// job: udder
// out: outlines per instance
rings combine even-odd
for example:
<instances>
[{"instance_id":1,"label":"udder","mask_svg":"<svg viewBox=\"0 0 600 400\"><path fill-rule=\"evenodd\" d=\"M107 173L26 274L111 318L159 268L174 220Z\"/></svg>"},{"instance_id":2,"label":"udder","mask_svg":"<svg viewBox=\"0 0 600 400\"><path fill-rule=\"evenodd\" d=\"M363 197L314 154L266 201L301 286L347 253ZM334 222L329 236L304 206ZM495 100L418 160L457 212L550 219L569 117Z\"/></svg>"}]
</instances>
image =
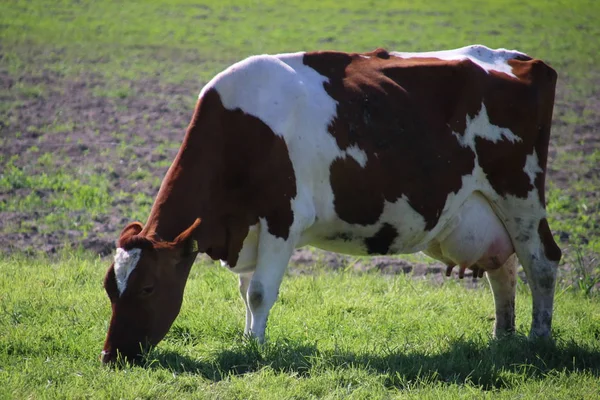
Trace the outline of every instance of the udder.
<instances>
[{"instance_id":1,"label":"udder","mask_svg":"<svg viewBox=\"0 0 600 400\"><path fill-rule=\"evenodd\" d=\"M459 265L459 278L463 279L465 270L469 268L474 270L474 277L483 275L483 271L500 268L515 251L507 231L486 200L482 195L475 193L465 202L455 217L424 252L432 257L444 262L447 266L446 276L450 276L453 266Z\"/></svg>"}]
</instances>

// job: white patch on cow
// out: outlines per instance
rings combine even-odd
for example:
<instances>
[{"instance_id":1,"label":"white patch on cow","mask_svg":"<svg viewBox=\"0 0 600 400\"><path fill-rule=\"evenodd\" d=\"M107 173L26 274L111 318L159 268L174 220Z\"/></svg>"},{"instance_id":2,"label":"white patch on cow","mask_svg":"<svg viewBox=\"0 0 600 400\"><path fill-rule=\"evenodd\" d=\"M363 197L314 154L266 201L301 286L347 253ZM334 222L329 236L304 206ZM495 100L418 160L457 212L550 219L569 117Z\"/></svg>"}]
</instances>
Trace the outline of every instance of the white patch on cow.
<instances>
[{"instance_id":1,"label":"white patch on cow","mask_svg":"<svg viewBox=\"0 0 600 400\"><path fill-rule=\"evenodd\" d=\"M355 145L348 147L345 151L345 153L359 163L360 166L364 168L366 166L367 160L367 154L361 149Z\"/></svg>"},{"instance_id":2,"label":"white patch on cow","mask_svg":"<svg viewBox=\"0 0 600 400\"><path fill-rule=\"evenodd\" d=\"M464 147L469 147L475 151L475 137L480 137L495 143L502 140L507 140L513 143L522 141L522 139L513 133L510 129L497 126L492 124L489 119L485 105L482 103L480 111L475 117L471 118L467 114L466 119L466 127L465 131L462 135L458 133L453 132L459 143Z\"/></svg>"},{"instance_id":3,"label":"white patch on cow","mask_svg":"<svg viewBox=\"0 0 600 400\"><path fill-rule=\"evenodd\" d=\"M306 93L302 90L301 81L295 70L280 60L278 56L266 55L259 55L250 57L231 66L213 78L201 91L200 97L211 88L217 89L224 107L230 110L239 109L247 114L257 117L266 124L278 135L283 136L289 129L295 106L303 101ZM302 58L302 53L298 53L298 57Z\"/></svg>"},{"instance_id":4,"label":"white patch on cow","mask_svg":"<svg viewBox=\"0 0 600 400\"><path fill-rule=\"evenodd\" d=\"M469 59L487 72L495 71L504 73L512 77L516 77L512 71L512 67L506 62L517 57L527 56L525 54L514 50L498 49L494 50L482 45L473 45L457 49L441 51L425 52L390 52L390 55L402 58L436 58L442 60L462 60Z\"/></svg>"},{"instance_id":5,"label":"white patch on cow","mask_svg":"<svg viewBox=\"0 0 600 400\"><path fill-rule=\"evenodd\" d=\"M534 148L531 154L527 156L524 168L524 172L530 177L530 182L533 186L537 174L543 172L539 165L538 157L536 152Z\"/></svg>"},{"instance_id":6,"label":"white patch on cow","mask_svg":"<svg viewBox=\"0 0 600 400\"><path fill-rule=\"evenodd\" d=\"M117 286L119 290L121 296L127 287L128 278L135 268L141 256L141 249L132 249L128 251L121 248L117 248L115 257L114 258L114 269Z\"/></svg>"}]
</instances>

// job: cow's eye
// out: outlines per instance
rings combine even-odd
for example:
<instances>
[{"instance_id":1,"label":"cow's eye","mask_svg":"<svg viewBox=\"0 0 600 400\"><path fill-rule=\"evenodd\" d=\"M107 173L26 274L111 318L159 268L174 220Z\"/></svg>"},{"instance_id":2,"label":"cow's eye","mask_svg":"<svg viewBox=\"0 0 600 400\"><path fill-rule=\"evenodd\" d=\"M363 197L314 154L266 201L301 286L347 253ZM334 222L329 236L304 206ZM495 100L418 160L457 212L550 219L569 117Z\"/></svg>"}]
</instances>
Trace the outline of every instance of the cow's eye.
<instances>
[{"instance_id":1,"label":"cow's eye","mask_svg":"<svg viewBox=\"0 0 600 400\"><path fill-rule=\"evenodd\" d=\"M141 289L140 294L143 296L147 296L153 293L154 291L154 286L146 286Z\"/></svg>"}]
</instances>

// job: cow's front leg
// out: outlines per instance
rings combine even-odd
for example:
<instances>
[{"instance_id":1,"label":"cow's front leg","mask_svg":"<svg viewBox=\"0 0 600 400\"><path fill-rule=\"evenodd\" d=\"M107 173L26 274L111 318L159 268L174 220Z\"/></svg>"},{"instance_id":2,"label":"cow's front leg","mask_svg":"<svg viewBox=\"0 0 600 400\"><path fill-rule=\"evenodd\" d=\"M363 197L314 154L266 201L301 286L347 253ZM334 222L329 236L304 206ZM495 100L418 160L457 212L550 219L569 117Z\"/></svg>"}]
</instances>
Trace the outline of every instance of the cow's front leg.
<instances>
[{"instance_id":1,"label":"cow's front leg","mask_svg":"<svg viewBox=\"0 0 600 400\"><path fill-rule=\"evenodd\" d=\"M267 230L262 228L259 241L258 259L256 269L250 280L249 286L247 292L247 303L249 307L251 315L250 331L249 334L257 338L260 343L264 342L266 325L269 313L277 298L281 282L294 248L295 243L289 236L287 240L273 236Z\"/></svg>"},{"instance_id":2,"label":"cow's front leg","mask_svg":"<svg viewBox=\"0 0 600 400\"><path fill-rule=\"evenodd\" d=\"M251 327L252 316L248 300L248 290L253 273L244 273L239 275L239 286L240 294L244 302L246 310L246 315L244 333L245 336L249 335Z\"/></svg>"}]
</instances>

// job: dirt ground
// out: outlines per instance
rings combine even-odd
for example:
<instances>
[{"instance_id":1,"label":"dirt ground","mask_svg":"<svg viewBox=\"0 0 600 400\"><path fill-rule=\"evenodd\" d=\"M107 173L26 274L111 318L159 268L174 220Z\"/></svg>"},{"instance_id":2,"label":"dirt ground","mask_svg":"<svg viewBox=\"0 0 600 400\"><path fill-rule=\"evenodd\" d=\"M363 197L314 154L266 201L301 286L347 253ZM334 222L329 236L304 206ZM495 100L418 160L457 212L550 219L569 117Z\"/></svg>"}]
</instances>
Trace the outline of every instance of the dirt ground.
<instances>
[{"instance_id":1,"label":"dirt ground","mask_svg":"<svg viewBox=\"0 0 600 400\"><path fill-rule=\"evenodd\" d=\"M198 81L180 85L168 85L155 80L136 81L124 84L125 94L121 96L98 95L104 84L94 76L72 81L46 71L36 76L26 76L17 82L4 72L0 71L1 102L13 102L16 107L10 107L2 119L10 123L0 126L4 142L0 149L3 167L11 156L20 155L16 165L27 166L29 173L42 173L48 168L37 165L37 160L43 153L51 153L57 166L84 173L104 174L110 182L111 190L115 192L142 193L153 198L158 190L158 185L176 152L192 113L192 106L200 89ZM79 230L57 230L41 232L34 223L27 225L22 222L42 220L56 210L46 208L22 212L0 212L0 252L7 254L16 251L40 251L54 254L66 243L92 251L104 256L111 254L114 248L114 242L121 228L130 221L135 205L123 200L113 202L111 210L93 218L93 227L84 238ZM440 280L444 267L438 264L410 263L396 258L376 257L366 260L305 249L300 249L294 256L295 273L304 273L317 259L334 268L374 269L387 273L411 273L418 276L437 276ZM582 126L575 129L576 140L554 140L550 153L550 163L559 151L582 151L586 153L600 146L600 120L597 126ZM549 167L549 178L560 187L568 186L572 172ZM13 196L26 196L29 189L17 188L0 192L0 202ZM24 93L13 89L19 85L40 85L45 88L41 94ZM149 171L154 180L136 180L135 171ZM566 128L557 121L553 134L558 135ZM558 233L562 240L568 241L568 233ZM600 166L589 174L600 176ZM558 104L555 115L565 111ZM81 211L74 211L72 217L81 217ZM40 192L42 198L49 193Z\"/></svg>"}]
</instances>

